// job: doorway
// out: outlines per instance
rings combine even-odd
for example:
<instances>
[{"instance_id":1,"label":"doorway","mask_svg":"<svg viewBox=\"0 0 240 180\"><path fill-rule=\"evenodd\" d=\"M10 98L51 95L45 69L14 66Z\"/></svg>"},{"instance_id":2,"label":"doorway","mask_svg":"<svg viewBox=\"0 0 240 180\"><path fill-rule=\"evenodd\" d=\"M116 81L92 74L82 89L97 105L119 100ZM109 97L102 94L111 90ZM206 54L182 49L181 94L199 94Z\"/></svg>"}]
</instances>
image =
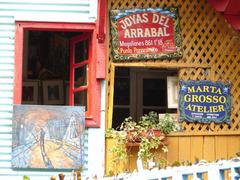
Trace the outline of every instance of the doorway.
<instances>
[{"instance_id":1,"label":"doorway","mask_svg":"<svg viewBox=\"0 0 240 180\"><path fill-rule=\"evenodd\" d=\"M114 97L113 118L112 127L117 128L123 121L127 117L131 116L134 120L138 121L139 117L140 117L144 114L148 114L148 112L153 111L160 113L177 113L177 107L169 107L168 102L169 102L168 97L168 77L177 77L178 75L177 70L161 69L135 68L124 68L120 67L116 68L114 90ZM170 91L173 97L176 93Z\"/></svg>"}]
</instances>

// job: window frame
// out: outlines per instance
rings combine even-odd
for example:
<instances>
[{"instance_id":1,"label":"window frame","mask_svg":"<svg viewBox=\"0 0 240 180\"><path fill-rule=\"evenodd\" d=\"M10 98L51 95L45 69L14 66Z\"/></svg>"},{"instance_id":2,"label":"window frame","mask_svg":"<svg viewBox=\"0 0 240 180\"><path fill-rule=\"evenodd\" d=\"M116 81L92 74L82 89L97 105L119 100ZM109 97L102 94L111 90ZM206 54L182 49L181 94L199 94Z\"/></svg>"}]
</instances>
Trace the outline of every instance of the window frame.
<instances>
[{"instance_id":1,"label":"window frame","mask_svg":"<svg viewBox=\"0 0 240 180\"><path fill-rule=\"evenodd\" d=\"M164 113L172 114L176 115L178 111L178 107L168 107L169 100L168 97L168 89L167 78L170 77L176 77L178 78L179 69L175 68L166 70L162 68L154 68L157 70L148 69L148 67L145 67L125 66L114 64L112 68L113 75L112 88L110 92L113 94L110 103L112 103L112 108L110 114L108 114L109 116L108 128L112 128L116 127L116 123L113 118L114 116L114 108L125 108L129 109L129 115L134 119L136 120L144 114L143 112L144 108L143 101L143 79L165 79L167 83L163 84L166 89L166 103L163 107L157 106L148 106L151 107L155 107L158 109L163 109L167 111ZM117 81L116 78L123 77L116 74L116 68L129 68L129 75L127 76L122 76L125 78L129 78L130 89L129 90L130 97L129 98L129 104L125 105L119 105L114 101L115 93L115 85ZM177 112L170 112L175 110L175 108ZM170 74L174 73L177 75L172 75ZM121 122L117 125L119 126Z\"/></svg>"},{"instance_id":2,"label":"window frame","mask_svg":"<svg viewBox=\"0 0 240 180\"><path fill-rule=\"evenodd\" d=\"M89 79L88 81L91 85L88 91L89 95L88 113L86 114L85 123L85 127L100 127L100 102L101 95L100 91L101 87L100 81L97 77L97 72L96 74L97 65L96 67L97 61L97 46L96 23L69 23L47 22L36 22L16 21L15 44L15 55L14 78L14 95L13 100L14 104L21 104L22 100L22 81L23 67L24 47L23 49L24 43L24 31L28 30L43 31L55 31L78 32L87 32L91 34L91 52L89 62Z\"/></svg>"},{"instance_id":3,"label":"window frame","mask_svg":"<svg viewBox=\"0 0 240 180\"><path fill-rule=\"evenodd\" d=\"M75 36L74 37L70 39L70 77L69 96L69 104L70 106L74 106L75 93L84 92L82 91L87 91L87 104L88 108L85 113L86 117L91 117L91 96L92 96L90 91L92 83L89 81L92 68L88 68L91 67L90 61L91 63L92 59L91 61L92 50L91 35L90 33L83 33L83 34ZM75 52L76 44L79 42L85 41L83 40L88 40L88 46L87 44L88 50L88 57L81 62L74 62L76 61L75 56ZM87 79L87 84L85 85L80 85L77 87L76 88L74 83L75 81L75 70L81 67L83 67L86 65L87 67L87 75L86 73Z\"/></svg>"}]
</instances>

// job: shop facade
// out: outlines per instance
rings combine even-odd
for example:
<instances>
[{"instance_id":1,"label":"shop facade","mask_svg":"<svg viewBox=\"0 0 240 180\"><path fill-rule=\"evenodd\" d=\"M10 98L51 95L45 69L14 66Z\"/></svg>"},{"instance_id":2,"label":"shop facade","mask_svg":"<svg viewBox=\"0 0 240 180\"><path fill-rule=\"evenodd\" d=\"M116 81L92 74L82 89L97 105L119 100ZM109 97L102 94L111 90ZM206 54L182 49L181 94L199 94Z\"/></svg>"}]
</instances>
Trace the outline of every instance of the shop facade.
<instances>
[{"instance_id":1,"label":"shop facade","mask_svg":"<svg viewBox=\"0 0 240 180\"><path fill-rule=\"evenodd\" d=\"M169 152L159 154L170 164L177 162L194 162L203 159L207 161L213 161L219 159L228 159L235 156L239 149L239 105L239 82L237 77L239 73L239 67L238 63L239 55L239 32L229 24L221 13L215 11L208 1L203 1L143 1L120 1L108 1L108 10L125 10L136 11L149 8L155 12L157 8L163 8L177 7L180 20L181 38L183 55L179 58L148 59L141 60L137 59L129 61L119 61L114 58L114 50L111 37L111 22L109 22L108 33L108 41L109 45L107 67L107 114L107 128L117 127L129 113L135 119L151 109L161 113L177 114L179 119L179 111L178 107L168 106L174 93L168 97L166 92L168 88L166 82L168 76L175 76L178 80L189 81L204 81L230 83L231 87L232 103L230 120L230 124L224 123L200 123L183 121L181 125L184 131L168 134L167 139ZM120 169L133 171L137 167L136 164L138 148L134 147L130 147L129 156L126 164L123 163ZM111 153L106 150L106 173L112 172L111 162L113 157ZM115 143L110 139L106 139L106 149L109 149ZM164 93L154 94L153 89L151 92L151 86L155 88L158 86L158 91ZM155 99L162 98L162 104L156 104Z\"/></svg>"},{"instance_id":2,"label":"shop facade","mask_svg":"<svg viewBox=\"0 0 240 180\"><path fill-rule=\"evenodd\" d=\"M98 9L104 9L105 3L98 1L33 1L26 1L1 1L0 15L1 37L1 45L0 100L1 107L0 114L0 142L0 175L2 179L20 179L25 175L33 179L48 179L52 176L57 176L61 171L67 176L72 176L71 167L68 163L57 161L60 156L69 157L76 166L74 169L83 168L83 174L104 174L104 150L105 90L105 59L104 28L99 29L99 24L104 22L104 18L99 18L103 12ZM58 120L59 116L52 116L51 120L35 123L36 127L31 125L33 121L24 121L26 116L22 114L23 119L20 117L22 125L13 123L16 116L15 106L24 106L28 109L44 105L49 107L53 105L58 108L63 109L80 106L85 108L82 114L85 118L72 116L62 122ZM62 150L54 163L49 157L49 153L56 144ZM31 117L50 117L46 110L36 116L37 111L32 109ZM62 143L70 139L74 140L67 150ZM48 144L46 137L53 140L54 146ZM35 144L39 144L41 153L37 153ZM77 142L78 133L81 134L81 143ZM81 159L81 163L74 163L74 159ZM81 153L76 155L77 148L81 148ZM38 157L42 158L41 162L35 161ZM61 165L67 164L66 169ZM98 144L96 149L96 136ZM28 140L32 141L29 146ZM78 119L82 119L81 123Z\"/></svg>"},{"instance_id":3,"label":"shop facade","mask_svg":"<svg viewBox=\"0 0 240 180\"><path fill-rule=\"evenodd\" d=\"M109 151L114 141L105 137L105 128L116 128L126 117L131 116L135 119L152 110L161 114L168 113L179 117L178 100L176 104L177 89L168 93L168 81L183 80L204 81L230 83L232 100L230 123L193 123L185 121L181 122L182 131L169 134L167 138L169 152L159 154L170 163L187 161L194 162L197 158L212 161L219 159L228 159L235 156L240 149L239 88L240 82L238 77L240 73L239 32L232 28L221 14L215 11L207 1L157 1L153 0L143 1L124 1L120 0L98 1L88 1L68 0L59 2L54 0L46 1L5 1L1 0L0 5L0 177L8 179L22 178L25 174L32 179L48 179L52 176L62 172L66 175L71 175L71 171L62 169L53 170L38 168L12 168L13 116L14 118L13 106L18 104L72 106L84 106L86 111L84 115L85 128L84 135L84 152L83 175L88 176L110 174L112 155ZM178 57L137 59L119 61L114 59L114 50L112 42L110 12L114 10L129 10L150 9L152 10L175 7L178 11L181 42L181 53ZM129 155L127 164L119 164L119 170L136 170L137 151L138 147L134 146ZM144 33L139 30L139 37ZM164 30L158 33L166 34ZM134 36L136 32L128 36ZM143 17L141 21L146 21Z\"/></svg>"}]
</instances>

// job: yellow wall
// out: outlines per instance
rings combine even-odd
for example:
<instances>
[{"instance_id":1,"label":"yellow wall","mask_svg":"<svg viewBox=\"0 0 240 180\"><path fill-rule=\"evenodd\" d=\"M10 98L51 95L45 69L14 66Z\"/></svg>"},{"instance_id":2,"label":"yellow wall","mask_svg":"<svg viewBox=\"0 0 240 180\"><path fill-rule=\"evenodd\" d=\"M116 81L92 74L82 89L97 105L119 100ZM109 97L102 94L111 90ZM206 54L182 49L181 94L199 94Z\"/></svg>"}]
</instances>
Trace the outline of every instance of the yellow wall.
<instances>
[{"instance_id":1,"label":"yellow wall","mask_svg":"<svg viewBox=\"0 0 240 180\"><path fill-rule=\"evenodd\" d=\"M172 165L176 161L181 163L189 161L193 163L197 160L195 159L210 161L225 159L231 159L232 157L236 157L236 153L240 151L240 137L238 133L234 134L222 135L181 135L179 134L167 136L168 147L169 151L166 153L161 153L157 156L167 160L168 165ZM106 165L107 167L106 172L108 175L110 170L117 172L128 170L132 171L136 168L136 164L138 147L130 147L128 151L128 157L125 162L122 162L116 165L117 164L112 163L112 155L109 150L114 143L114 140L110 139L107 139L106 148L107 146L107 152Z\"/></svg>"},{"instance_id":2,"label":"yellow wall","mask_svg":"<svg viewBox=\"0 0 240 180\"><path fill-rule=\"evenodd\" d=\"M183 1L177 0L162 1L148 0L108 0L108 10L113 9L123 9L167 7L174 6L179 7L179 11L182 41L182 46L184 53L182 58L178 60L171 59L169 60L160 60L154 61L150 60L142 62L120 63L112 63L110 31L108 33L109 47L108 56L109 56L107 65L108 69L107 79L108 83L107 94L107 127L111 127L113 100L114 68L117 66L139 66L143 67L172 68L177 68L179 71L179 78L185 80L205 80L231 82L232 86L231 92L233 97L232 102L231 124L199 124L182 122L182 125L185 131L168 137L169 145L169 151L166 157L169 162L180 161L194 161L195 157L200 159L211 160L234 157L236 152L240 151L240 70L240 33L235 31L226 21L222 15L218 13L204 0L194 1L187 0ZM110 160L111 158L107 150L106 158L107 172L110 168ZM129 168L134 170L135 166L134 156L133 159L127 163ZM112 146L107 139L106 147ZM111 29L108 25L108 31Z\"/></svg>"}]
</instances>

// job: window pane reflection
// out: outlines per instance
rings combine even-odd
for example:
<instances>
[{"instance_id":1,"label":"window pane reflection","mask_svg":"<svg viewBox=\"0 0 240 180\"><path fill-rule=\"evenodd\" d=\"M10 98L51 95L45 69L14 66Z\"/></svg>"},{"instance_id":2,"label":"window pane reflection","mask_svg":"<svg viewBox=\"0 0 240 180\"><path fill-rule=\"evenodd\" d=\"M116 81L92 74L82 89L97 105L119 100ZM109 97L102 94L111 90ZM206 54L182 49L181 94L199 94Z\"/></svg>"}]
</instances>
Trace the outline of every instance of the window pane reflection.
<instances>
[{"instance_id":1,"label":"window pane reflection","mask_svg":"<svg viewBox=\"0 0 240 180\"><path fill-rule=\"evenodd\" d=\"M83 41L76 43L75 48L75 63L79 63L83 61L88 59L88 40L84 40L86 41Z\"/></svg>"},{"instance_id":2,"label":"window pane reflection","mask_svg":"<svg viewBox=\"0 0 240 180\"><path fill-rule=\"evenodd\" d=\"M85 109L87 112L87 90L83 90L85 91L75 92L74 95L74 105L77 106L85 106L86 109Z\"/></svg>"}]
</instances>

